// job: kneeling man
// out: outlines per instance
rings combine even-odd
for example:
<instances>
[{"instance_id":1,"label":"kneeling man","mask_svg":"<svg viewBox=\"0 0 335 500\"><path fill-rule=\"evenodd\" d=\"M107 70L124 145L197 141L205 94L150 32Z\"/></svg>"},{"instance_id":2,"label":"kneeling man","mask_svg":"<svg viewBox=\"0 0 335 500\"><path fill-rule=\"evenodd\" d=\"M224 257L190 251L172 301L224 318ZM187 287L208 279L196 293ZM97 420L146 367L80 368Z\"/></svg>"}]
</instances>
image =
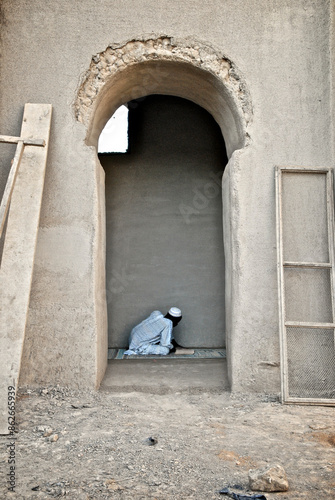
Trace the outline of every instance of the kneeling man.
<instances>
[{"instance_id":1,"label":"kneeling man","mask_svg":"<svg viewBox=\"0 0 335 500\"><path fill-rule=\"evenodd\" d=\"M181 310L176 307L171 307L169 311L165 316L159 311L153 311L150 316L132 329L129 340L129 349L123 354L128 355L147 355L151 354L160 355L166 355L178 345L174 340L172 329L179 323L182 318Z\"/></svg>"}]
</instances>

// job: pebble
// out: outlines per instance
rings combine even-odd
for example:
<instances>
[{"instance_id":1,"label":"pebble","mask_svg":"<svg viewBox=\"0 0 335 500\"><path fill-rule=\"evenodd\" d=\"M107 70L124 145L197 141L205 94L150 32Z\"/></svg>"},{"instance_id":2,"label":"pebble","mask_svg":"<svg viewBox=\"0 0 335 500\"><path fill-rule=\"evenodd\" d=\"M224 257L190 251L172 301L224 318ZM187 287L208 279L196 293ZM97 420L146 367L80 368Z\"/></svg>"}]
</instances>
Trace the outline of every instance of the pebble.
<instances>
[{"instance_id":1,"label":"pebble","mask_svg":"<svg viewBox=\"0 0 335 500\"><path fill-rule=\"evenodd\" d=\"M147 437L146 443L150 446L156 445L158 441L159 440L155 437L149 437L148 439Z\"/></svg>"},{"instance_id":2,"label":"pebble","mask_svg":"<svg viewBox=\"0 0 335 500\"><path fill-rule=\"evenodd\" d=\"M34 430L36 431L34 432L44 432L49 428L46 426L36 426Z\"/></svg>"},{"instance_id":3,"label":"pebble","mask_svg":"<svg viewBox=\"0 0 335 500\"><path fill-rule=\"evenodd\" d=\"M330 427L324 424L317 423L313 423L309 425L309 429L310 428L313 430L324 430Z\"/></svg>"},{"instance_id":4,"label":"pebble","mask_svg":"<svg viewBox=\"0 0 335 500\"><path fill-rule=\"evenodd\" d=\"M47 437L51 436L51 435L53 432L52 428L47 428L44 433L43 436L43 437Z\"/></svg>"}]
</instances>

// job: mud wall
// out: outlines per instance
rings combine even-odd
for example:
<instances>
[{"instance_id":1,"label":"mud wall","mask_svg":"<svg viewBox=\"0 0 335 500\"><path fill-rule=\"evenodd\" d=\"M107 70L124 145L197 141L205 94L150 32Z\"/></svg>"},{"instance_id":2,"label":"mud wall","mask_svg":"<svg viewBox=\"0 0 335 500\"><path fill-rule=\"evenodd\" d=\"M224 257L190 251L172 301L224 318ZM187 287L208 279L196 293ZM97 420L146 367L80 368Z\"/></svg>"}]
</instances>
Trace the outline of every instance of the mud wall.
<instances>
[{"instance_id":1,"label":"mud wall","mask_svg":"<svg viewBox=\"0 0 335 500\"><path fill-rule=\"evenodd\" d=\"M169 6L155 2L99 2L37 1L33 2L2 0L1 7L0 129L2 134L19 135L24 102L45 102L53 105L52 132L22 370L22 384L59 383L65 385L98 386L106 365L107 332L104 263L104 173L97 159L93 141L86 143L90 131L98 131L102 123L93 123L95 110L99 99L94 101L89 120L78 120L78 97L87 79L95 57L111 47L123 46L135 40L155 40L169 37L177 48L188 46L186 68L192 66L191 48L197 45L209 47L208 51L194 52L194 67L208 72L208 78L194 80L174 66L165 80L173 82L166 91L184 97L187 88L190 98L211 112L224 133L230 158L224 179L226 218L224 222L229 244L226 257L226 310L231 311L227 323L227 341L231 382L233 390L274 391L279 389L279 360L274 186L274 166L278 164L331 166L333 162L332 76L333 2L326 0L267 1L214 0L208 5L202 2L170 0ZM236 105L241 112L238 116L219 99L210 99L213 94L222 95L219 80L229 94L229 82L213 68L214 53L219 55L228 72L235 68L241 77L231 91L245 96L248 88L248 110L243 109L244 103L236 98ZM4 186L12 154L9 147L1 146L0 189ZM121 92L107 111L124 99L129 99L135 80L129 79L130 87L126 93L125 78L121 86L110 87L109 100L114 92ZM152 93L150 79L141 81L142 92ZM185 92L178 92L178 81L182 82ZM247 129L239 128L238 119L246 125ZM247 140L241 142L241 133Z\"/></svg>"}]
</instances>

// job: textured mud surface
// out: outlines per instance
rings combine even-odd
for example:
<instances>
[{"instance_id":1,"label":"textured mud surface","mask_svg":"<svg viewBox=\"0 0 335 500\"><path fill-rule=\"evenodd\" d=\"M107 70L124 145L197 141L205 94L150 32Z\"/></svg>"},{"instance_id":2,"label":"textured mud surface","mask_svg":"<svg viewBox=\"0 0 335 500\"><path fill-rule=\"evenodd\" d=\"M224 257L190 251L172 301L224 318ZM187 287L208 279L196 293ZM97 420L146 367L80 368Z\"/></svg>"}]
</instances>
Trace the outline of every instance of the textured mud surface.
<instances>
[{"instance_id":1,"label":"textured mud surface","mask_svg":"<svg viewBox=\"0 0 335 500\"><path fill-rule=\"evenodd\" d=\"M194 43L189 40L177 40L166 36L144 40L132 40L123 45L110 45L105 51L93 56L90 67L79 90L75 106L75 113L78 120L84 123L88 123L92 111L92 107L98 94L112 76L133 64L144 63L151 61L173 61L192 64L213 74L226 83L228 91L232 94L243 111L247 123L252 113L252 108L249 95L245 84L237 69L229 59L218 54L208 45ZM143 89L146 95L153 93L158 82L153 81L153 76L148 73L146 80L138 83Z\"/></svg>"},{"instance_id":2,"label":"textured mud surface","mask_svg":"<svg viewBox=\"0 0 335 500\"><path fill-rule=\"evenodd\" d=\"M15 444L15 493L8 492L9 448L10 437L0 436L0 465L0 498L41 499L55 497L75 499L210 499L229 498L219 494L219 490L229 485L239 485L247 492L249 469L272 463L281 464L286 470L290 487L287 493L265 493L267 499L335 499L335 432L334 409L325 407L281 406L274 397L233 395L227 392L190 394L186 393L163 394L100 392L76 392L58 388L48 388L41 390L20 392L16 407L17 430Z\"/></svg>"}]
</instances>

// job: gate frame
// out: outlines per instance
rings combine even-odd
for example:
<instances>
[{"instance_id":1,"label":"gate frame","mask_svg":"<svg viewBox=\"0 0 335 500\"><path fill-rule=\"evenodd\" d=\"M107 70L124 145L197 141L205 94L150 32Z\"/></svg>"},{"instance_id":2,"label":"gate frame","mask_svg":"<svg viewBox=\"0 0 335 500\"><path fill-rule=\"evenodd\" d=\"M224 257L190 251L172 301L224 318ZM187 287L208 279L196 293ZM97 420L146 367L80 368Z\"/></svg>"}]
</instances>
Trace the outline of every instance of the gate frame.
<instances>
[{"instance_id":1,"label":"gate frame","mask_svg":"<svg viewBox=\"0 0 335 500\"><path fill-rule=\"evenodd\" d=\"M299 404L335 406L335 399L323 398L306 398L290 397L289 392L286 327L304 328L329 329L335 330L334 313L335 296L334 289L335 280L334 257L334 207L333 184L333 168L328 167L276 166L275 171L276 193L276 219L277 253L278 285L279 317L280 354L281 376L281 399L283 404ZM283 231L282 208L282 172L289 173L313 173L317 174L322 173L326 174L327 214L328 237L329 263L285 262L283 258ZM323 268L330 269L331 283L331 298L333 323L294 322L285 320L285 304L284 271L284 267L311 268Z\"/></svg>"}]
</instances>

